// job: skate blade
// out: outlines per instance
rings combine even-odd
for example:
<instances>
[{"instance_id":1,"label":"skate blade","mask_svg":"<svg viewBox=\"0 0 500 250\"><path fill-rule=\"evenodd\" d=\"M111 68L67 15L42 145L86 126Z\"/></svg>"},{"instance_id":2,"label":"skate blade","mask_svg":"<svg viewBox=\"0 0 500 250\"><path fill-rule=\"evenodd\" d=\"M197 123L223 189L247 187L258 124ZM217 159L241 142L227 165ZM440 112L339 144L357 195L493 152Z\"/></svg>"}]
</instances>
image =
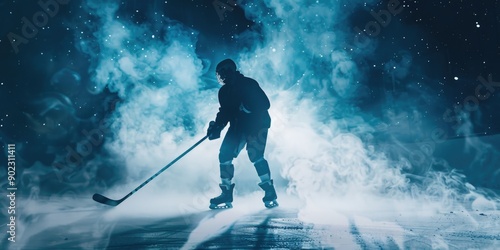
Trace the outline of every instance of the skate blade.
<instances>
[{"instance_id":1,"label":"skate blade","mask_svg":"<svg viewBox=\"0 0 500 250\"><path fill-rule=\"evenodd\" d=\"M273 208L279 206L278 202L275 200L271 201L264 202L265 207L268 208Z\"/></svg>"},{"instance_id":2,"label":"skate blade","mask_svg":"<svg viewBox=\"0 0 500 250\"><path fill-rule=\"evenodd\" d=\"M233 207L232 204L233 203L227 202L229 203L215 204L210 204L209 208L212 209L228 209Z\"/></svg>"}]
</instances>

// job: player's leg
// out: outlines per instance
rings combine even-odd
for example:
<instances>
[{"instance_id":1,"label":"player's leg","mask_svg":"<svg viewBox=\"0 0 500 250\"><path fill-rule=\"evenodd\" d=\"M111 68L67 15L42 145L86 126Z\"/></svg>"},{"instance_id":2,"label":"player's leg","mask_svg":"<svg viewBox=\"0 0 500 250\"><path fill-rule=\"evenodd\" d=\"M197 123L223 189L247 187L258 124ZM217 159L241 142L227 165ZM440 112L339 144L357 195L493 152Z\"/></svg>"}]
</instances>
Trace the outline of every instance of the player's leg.
<instances>
[{"instance_id":1,"label":"player's leg","mask_svg":"<svg viewBox=\"0 0 500 250\"><path fill-rule=\"evenodd\" d=\"M263 201L268 208L273 207L279 205L276 201L277 197L271 176L269 165L267 161L264 157L265 147L266 147L268 130L267 128L264 128L255 133L252 133L247 136L247 151L251 162L253 163L261 182L259 185L265 192L265 197L264 195Z\"/></svg>"},{"instance_id":2,"label":"player's leg","mask_svg":"<svg viewBox=\"0 0 500 250\"><path fill-rule=\"evenodd\" d=\"M215 197L210 200L210 208L213 209L224 208L228 208L232 207L234 183L231 183L231 181L234 176L234 165L232 164L232 160L237 157L237 156L241 150L242 133L230 127L227 132L222 143L219 153L219 158L220 174L221 182L219 185L222 191L221 195Z\"/></svg>"}]
</instances>

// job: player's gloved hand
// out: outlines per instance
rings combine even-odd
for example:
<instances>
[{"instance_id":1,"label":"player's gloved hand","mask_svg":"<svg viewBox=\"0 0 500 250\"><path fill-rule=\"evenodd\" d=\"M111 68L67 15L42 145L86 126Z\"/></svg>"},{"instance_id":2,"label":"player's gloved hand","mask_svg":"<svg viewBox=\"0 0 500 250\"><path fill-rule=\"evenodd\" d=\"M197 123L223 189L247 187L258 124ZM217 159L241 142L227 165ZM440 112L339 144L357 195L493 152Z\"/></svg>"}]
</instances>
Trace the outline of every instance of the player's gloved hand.
<instances>
[{"instance_id":1,"label":"player's gloved hand","mask_svg":"<svg viewBox=\"0 0 500 250\"><path fill-rule=\"evenodd\" d=\"M220 134L221 134L222 127L218 125L213 121L211 121L207 130L207 135L209 140L212 140L220 138Z\"/></svg>"}]
</instances>

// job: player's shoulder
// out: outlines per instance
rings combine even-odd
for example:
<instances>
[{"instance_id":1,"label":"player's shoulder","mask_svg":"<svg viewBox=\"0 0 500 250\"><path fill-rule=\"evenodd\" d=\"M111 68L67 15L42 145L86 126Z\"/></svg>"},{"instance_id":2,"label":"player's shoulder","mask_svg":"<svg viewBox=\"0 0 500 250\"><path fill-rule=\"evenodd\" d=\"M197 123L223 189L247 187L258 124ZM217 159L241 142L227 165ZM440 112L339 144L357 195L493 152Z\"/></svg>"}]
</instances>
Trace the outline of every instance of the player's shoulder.
<instances>
[{"instance_id":1,"label":"player's shoulder","mask_svg":"<svg viewBox=\"0 0 500 250\"><path fill-rule=\"evenodd\" d=\"M226 86L228 85L223 85L219 88L218 93L220 95L222 95L227 92L228 87Z\"/></svg>"},{"instance_id":2,"label":"player's shoulder","mask_svg":"<svg viewBox=\"0 0 500 250\"><path fill-rule=\"evenodd\" d=\"M257 81L255 79L242 75L242 81L243 81L247 84L255 85L259 85Z\"/></svg>"}]
</instances>

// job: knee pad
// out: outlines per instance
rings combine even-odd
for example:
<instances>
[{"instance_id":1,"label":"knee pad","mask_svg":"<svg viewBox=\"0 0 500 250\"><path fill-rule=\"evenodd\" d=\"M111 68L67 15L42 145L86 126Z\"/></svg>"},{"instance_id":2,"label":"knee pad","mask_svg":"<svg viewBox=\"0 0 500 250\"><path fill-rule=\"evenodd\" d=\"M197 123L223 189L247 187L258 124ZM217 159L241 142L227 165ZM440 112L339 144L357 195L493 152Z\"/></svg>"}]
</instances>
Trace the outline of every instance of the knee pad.
<instances>
[{"instance_id":1,"label":"knee pad","mask_svg":"<svg viewBox=\"0 0 500 250\"><path fill-rule=\"evenodd\" d=\"M258 159L252 162L254 163L252 164L256 165L263 161L267 161L262 157Z\"/></svg>"},{"instance_id":2,"label":"knee pad","mask_svg":"<svg viewBox=\"0 0 500 250\"><path fill-rule=\"evenodd\" d=\"M232 179L234 176L234 165L230 162L232 161L228 161L220 164L220 178L223 179Z\"/></svg>"},{"instance_id":3,"label":"knee pad","mask_svg":"<svg viewBox=\"0 0 500 250\"><path fill-rule=\"evenodd\" d=\"M254 164L255 168L259 176L265 175L266 174L270 174L270 169L268 163L264 158L261 158L254 162Z\"/></svg>"},{"instance_id":4,"label":"knee pad","mask_svg":"<svg viewBox=\"0 0 500 250\"><path fill-rule=\"evenodd\" d=\"M230 161L220 162L220 165L232 165L232 160L228 160Z\"/></svg>"}]
</instances>

